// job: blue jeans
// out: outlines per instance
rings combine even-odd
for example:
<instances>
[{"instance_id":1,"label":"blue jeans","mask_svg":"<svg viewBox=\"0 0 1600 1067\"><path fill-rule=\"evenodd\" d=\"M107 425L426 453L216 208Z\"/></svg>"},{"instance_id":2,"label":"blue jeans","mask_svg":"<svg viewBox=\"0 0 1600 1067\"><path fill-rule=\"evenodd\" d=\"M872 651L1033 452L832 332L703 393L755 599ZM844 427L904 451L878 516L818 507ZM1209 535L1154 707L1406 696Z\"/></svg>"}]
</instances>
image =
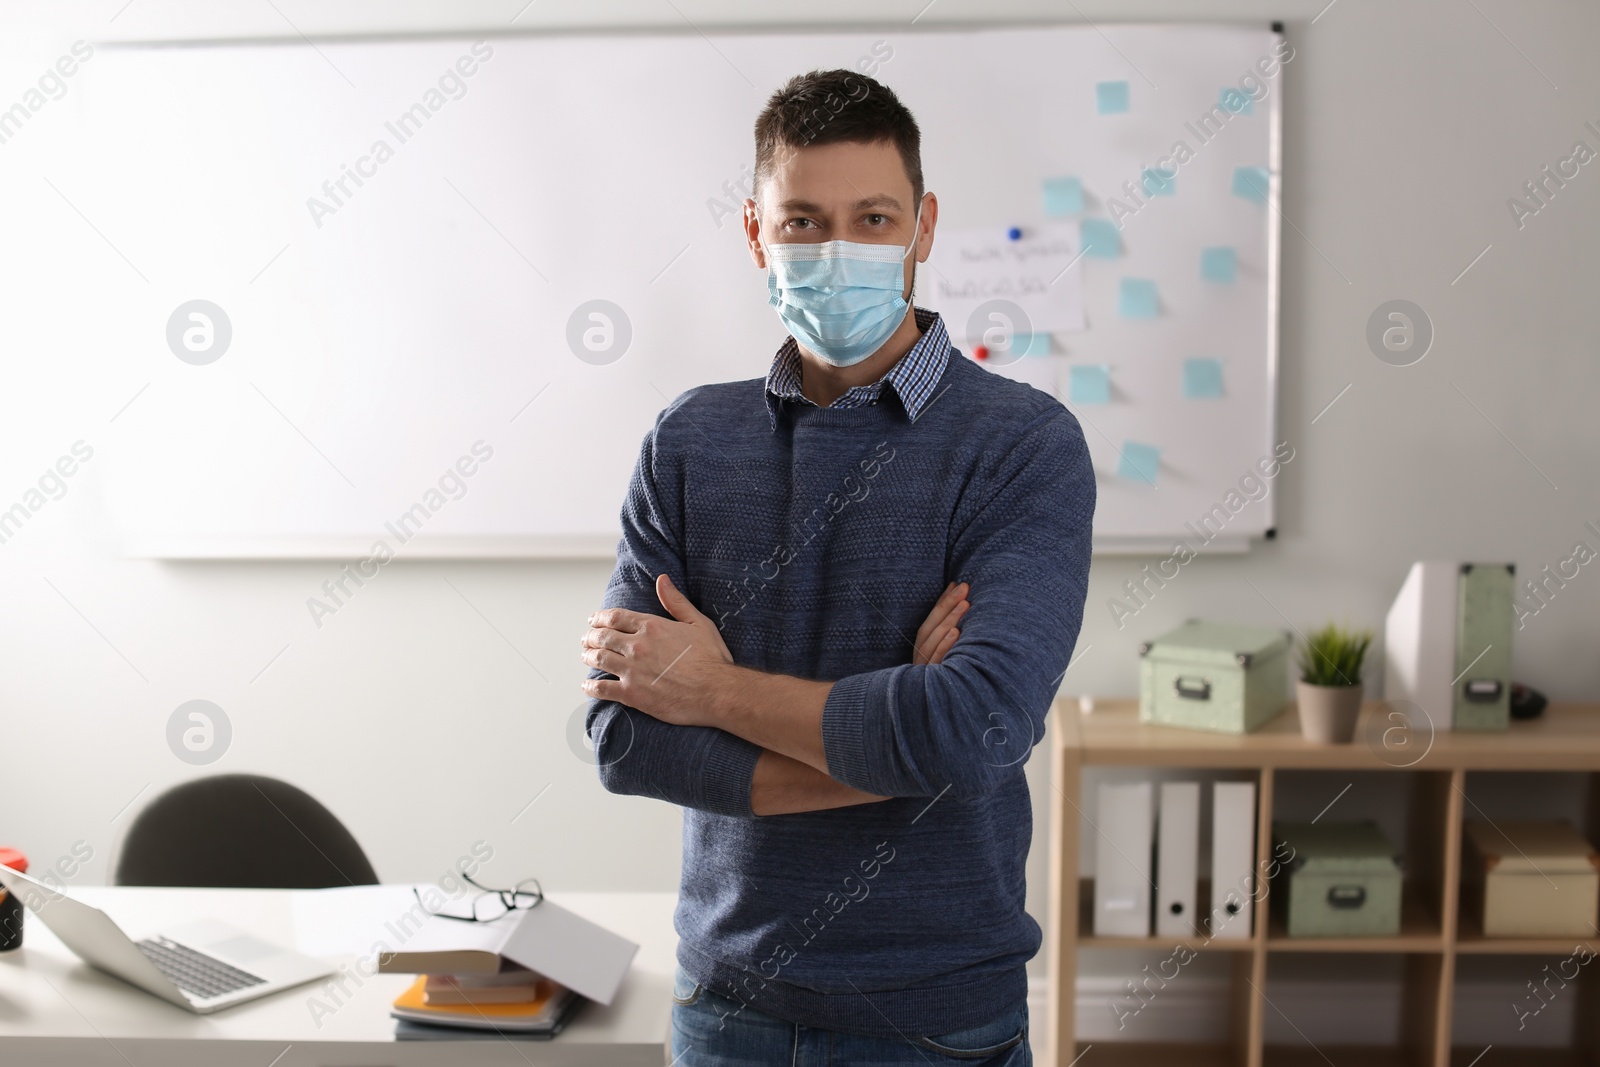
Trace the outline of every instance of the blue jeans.
<instances>
[{"instance_id":1,"label":"blue jeans","mask_svg":"<svg viewBox=\"0 0 1600 1067\"><path fill-rule=\"evenodd\" d=\"M678 968L674 979L671 1063L677 1067L890 1067L959 1064L969 1067L1032 1067L1026 1002L978 1027L940 1034L882 1038L853 1035L783 1021L710 991Z\"/></svg>"}]
</instances>

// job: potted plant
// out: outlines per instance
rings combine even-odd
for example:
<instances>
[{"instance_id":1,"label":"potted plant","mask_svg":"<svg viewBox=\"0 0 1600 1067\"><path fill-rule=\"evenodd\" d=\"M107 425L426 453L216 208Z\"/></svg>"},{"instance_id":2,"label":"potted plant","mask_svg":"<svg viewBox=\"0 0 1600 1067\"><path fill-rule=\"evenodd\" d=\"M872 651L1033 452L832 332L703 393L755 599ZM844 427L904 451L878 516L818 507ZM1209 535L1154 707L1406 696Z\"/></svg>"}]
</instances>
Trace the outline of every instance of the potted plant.
<instances>
[{"instance_id":1,"label":"potted plant","mask_svg":"<svg viewBox=\"0 0 1600 1067\"><path fill-rule=\"evenodd\" d=\"M1355 631L1330 623L1303 638L1299 658L1301 676L1297 683L1298 709L1302 734L1309 741L1320 743L1346 743L1353 739L1362 697L1362 664L1373 636L1372 631Z\"/></svg>"}]
</instances>

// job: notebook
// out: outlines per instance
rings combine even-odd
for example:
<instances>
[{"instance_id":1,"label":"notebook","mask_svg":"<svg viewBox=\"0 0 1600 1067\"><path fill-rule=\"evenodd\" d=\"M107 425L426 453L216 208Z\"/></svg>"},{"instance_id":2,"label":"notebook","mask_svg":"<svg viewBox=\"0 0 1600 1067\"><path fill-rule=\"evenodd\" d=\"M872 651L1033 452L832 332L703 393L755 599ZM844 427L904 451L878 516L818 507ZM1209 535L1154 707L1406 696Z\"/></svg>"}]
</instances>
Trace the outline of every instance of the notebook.
<instances>
[{"instance_id":1,"label":"notebook","mask_svg":"<svg viewBox=\"0 0 1600 1067\"><path fill-rule=\"evenodd\" d=\"M396 1021L394 1033L396 1041L549 1041L561 1032L581 1005L588 1002L583 998L576 997L571 1000L567 1011L551 1030L530 1032L490 1028L472 1029L423 1023L402 1019Z\"/></svg>"},{"instance_id":2,"label":"notebook","mask_svg":"<svg viewBox=\"0 0 1600 1067\"><path fill-rule=\"evenodd\" d=\"M400 1020L442 1027L553 1034L563 1025L578 996L564 987L552 982L543 996L533 1002L517 1004L455 1005L434 1005L426 1002L427 976L420 976L393 1002L391 1016Z\"/></svg>"}]
</instances>

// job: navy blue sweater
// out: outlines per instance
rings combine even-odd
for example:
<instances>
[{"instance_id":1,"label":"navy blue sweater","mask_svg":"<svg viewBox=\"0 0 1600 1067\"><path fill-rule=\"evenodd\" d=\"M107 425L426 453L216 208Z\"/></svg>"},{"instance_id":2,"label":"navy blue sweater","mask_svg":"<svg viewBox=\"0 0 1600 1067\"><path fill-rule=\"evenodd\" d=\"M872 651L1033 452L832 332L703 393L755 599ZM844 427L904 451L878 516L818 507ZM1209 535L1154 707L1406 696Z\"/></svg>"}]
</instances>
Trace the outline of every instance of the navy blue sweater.
<instances>
[{"instance_id":1,"label":"navy blue sweater","mask_svg":"<svg viewBox=\"0 0 1600 1067\"><path fill-rule=\"evenodd\" d=\"M936 1034L983 1024L1026 996L1025 964L1041 946L1040 928L1023 910L1032 810L1023 770L1076 642L1086 593L1096 483L1079 423L1053 396L985 371L953 349L932 401L912 420L893 391L879 402L841 410L779 400L773 425L763 379L705 386L683 394L662 412L644 441L622 512L623 538L604 604L662 615L653 580L664 572L718 625L737 664L833 684L821 726L829 773L839 781L891 800L825 811L755 817L749 797L758 747L721 729L669 725L615 702L593 702L588 721L605 789L662 799L685 807L677 959L691 976L752 1009L811 1026L878 1036ZM939 665L911 665L916 631L950 580L972 583L961 637Z\"/></svg>"}]
</instances>

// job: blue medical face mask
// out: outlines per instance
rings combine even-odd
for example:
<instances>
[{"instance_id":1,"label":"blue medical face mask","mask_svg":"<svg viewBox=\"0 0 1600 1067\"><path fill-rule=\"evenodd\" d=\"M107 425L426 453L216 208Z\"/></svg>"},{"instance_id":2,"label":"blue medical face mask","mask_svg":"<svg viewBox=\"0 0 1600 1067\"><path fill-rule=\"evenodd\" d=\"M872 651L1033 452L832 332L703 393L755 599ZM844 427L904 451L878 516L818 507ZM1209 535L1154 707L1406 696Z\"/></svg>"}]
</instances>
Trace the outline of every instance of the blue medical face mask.
<instances>
[{"instance_id":1,"label":"blue medical face mask","mask_svg":"<svg viewBox=\"0 0 1600 1067\"><path fill-rule=\"evenodd\" d=\"M769 265L769 302L797 342L835 367L848 367L868 358L884 344L904 318L908 305L902 294L905 287L903 262L913 249L920 221L919 203L910 246L838 241L765 245Z\"/></svg>"}]
</instances>

